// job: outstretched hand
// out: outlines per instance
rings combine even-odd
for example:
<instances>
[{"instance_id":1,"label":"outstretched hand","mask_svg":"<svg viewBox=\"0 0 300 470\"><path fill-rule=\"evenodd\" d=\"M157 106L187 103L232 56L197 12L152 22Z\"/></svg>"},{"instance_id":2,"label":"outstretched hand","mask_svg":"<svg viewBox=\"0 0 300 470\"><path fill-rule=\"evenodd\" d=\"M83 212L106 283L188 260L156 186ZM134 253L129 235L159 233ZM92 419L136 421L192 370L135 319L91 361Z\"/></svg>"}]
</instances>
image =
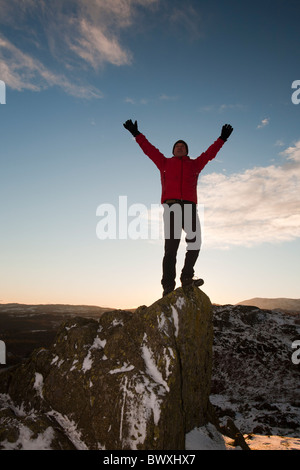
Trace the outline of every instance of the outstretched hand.
<instances>
[{"instance_id":1,"label":"outstretched hand","mask_svg":"<svg viewBox=\"0 0 300 470\"><path fill-rule=\"evenodd\" d=\"M123 125L125 129L127 129L135 138L140 132L138 130L137 122L136 120L134 124L131 119L129 120L127 120Z\"/></svg>"},{"instance_id":2,"label":"outstretched hand","mask_svg":"<svg viewBox=\"0 0 300 470\"><path fill-rule=\"evenodd\" d=\"M232 125L226 124L224 125L223 125L220 138L225 141L227 141L228 137L230 136L233 131Z\"/></svg>"}]
</instances>

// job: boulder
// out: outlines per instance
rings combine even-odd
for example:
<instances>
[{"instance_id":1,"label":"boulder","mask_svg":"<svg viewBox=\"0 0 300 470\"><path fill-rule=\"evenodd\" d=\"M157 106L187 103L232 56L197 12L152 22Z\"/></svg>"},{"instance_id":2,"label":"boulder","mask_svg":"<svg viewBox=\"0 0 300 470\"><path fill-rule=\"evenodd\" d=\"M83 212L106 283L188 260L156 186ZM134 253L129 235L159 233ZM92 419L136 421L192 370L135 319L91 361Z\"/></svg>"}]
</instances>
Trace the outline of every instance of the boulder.
<instances>
[{"instance_id":1,"label":"boulder","mask_svg":"<svg viewBox=\"0 0 300 470\"><path fill-rule=\"evenodd\" d=\"M80 317L67 320L60 327L53 345L48 349L35 350L28 360L12 371L7 372L0 391L14 403L14 409L21 409L23 414L35 412L45 424L44 432L51 437L50 427L55 428L56 448L123 450L180 450L185 448L185 434L195 428L205 425L209 421L211 407L209 400L212 365L212 343L213 339L212 310L210 300L200 289L191 287L184 290L180 288L148 307L139 307L134 313L125 311L112 311L104 313L98 321ZM65 438L59 441L59 428L64 434Z\"/></svg>"}]
</instances>

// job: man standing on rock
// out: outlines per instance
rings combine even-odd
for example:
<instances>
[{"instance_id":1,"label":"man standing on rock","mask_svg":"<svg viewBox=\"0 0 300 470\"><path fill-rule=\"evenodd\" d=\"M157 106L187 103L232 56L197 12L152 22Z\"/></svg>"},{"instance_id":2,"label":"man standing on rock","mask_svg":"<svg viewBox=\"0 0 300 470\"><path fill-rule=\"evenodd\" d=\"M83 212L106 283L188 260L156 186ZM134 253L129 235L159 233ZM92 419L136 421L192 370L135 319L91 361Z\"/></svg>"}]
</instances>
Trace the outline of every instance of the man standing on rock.
<instances>
[{"instance_id":1,"label":"man standing on rock","mask_svg":"<svg viewBox=\"0 0 300 470\"><path fill-rule=\"evenodd\" d=\"M200 279L194 280L194 267L200 251L201 243L201 232L200 223L197 211L197 182L199 174L208 162L213 159L231 134L234 129L227 123L222 128L221 135L208 149L195 159L191 159L188 155L188 145L182 140L178 140L173 147L173 157L167 158L147 140L145 136L138 130L137 121L128 120L122 125L132 134L143 151L155 164L160 171L162 188L161 202L164 208L164 224L165 242L163 262L163 274L161 282L164 296L174 290L176 283L176 261L182 230L186 233L187 250L185 260L180 279L182 286L195 285L201 286L204 281Z\"/></svg>"}]
</instances>

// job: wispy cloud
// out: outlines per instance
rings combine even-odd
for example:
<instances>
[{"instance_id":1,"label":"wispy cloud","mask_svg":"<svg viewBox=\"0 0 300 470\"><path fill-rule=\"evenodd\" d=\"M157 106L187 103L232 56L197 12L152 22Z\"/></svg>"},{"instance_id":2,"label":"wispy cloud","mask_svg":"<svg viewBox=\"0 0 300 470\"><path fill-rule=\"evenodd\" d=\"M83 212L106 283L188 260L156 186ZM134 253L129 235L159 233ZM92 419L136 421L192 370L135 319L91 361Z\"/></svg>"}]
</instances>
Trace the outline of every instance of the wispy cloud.
<instances>
[{"instance_id":1,"label":"wispy cloud","mask_svg":"<svg viewBox=\"0 0 300 470\"><path fill-rule=\"evenodd\" d=\"M300 237L300 140L280 154L285 159L282 165L273 165L265 167L256 167L243 172L230 175L215 173L201 177L198 189L198 204L204 204L205 209L204 224L204 242L206 247L224 249L234 246L244 246L249 247L265 243L276 243L290 241Z\"/></svg>"},{"instance_id":2,"label":"wispy cloud","mask_svg":"<svg viewBox=\"0 0 300 470\"><path fill-rule=\"evenodd\" d=\"M149 100L145 98L138 99L134 99L130 97L126 97L124 100L125 103L128 103L134 105L144 105L148 104Z\"/></svg>"},{"instance_id":3,"label":"wispy cloud","mask_svg":"<svg viewBox=\"0 0 300 470\"><path fill-rule=\"evenodd\" d=\"M269 124L270 120L270 118L264 118L266 119L262 119L261 123L257 126L257 130L258 129L265 127Z\"/></svg>"},{"instance_id":4,"label":"wispy cloud","mask_svg":"<svg viewBox=\"0 0 300 470\"><path fill-rule=\"evenodd\" d=\"M237 103L238 104L223 104L219 106L218 111L221 112L234 109L235 110L241 110L245 109L245 106L241 104Z\"/></svg>"},{"instance_id":5,"label":"wispy cloud","mask_svg":"<svg viewBox=\"0 0 300 470\"><path fill-rule=\"evenodd\" d=\"M128 103L134 105L136 104L136 100L132 99L134 98L126 97L124 100L125 103Z\"/></svg>"},{"instance_id":6,"label":"wispy cloud","mask_svg":"<svg viewBox=\"0 0 300 470\"><path fill-rule=\"evenodd\" d=\"M161 94L159 98L160 100L165 101L177 101L179 96L175 95L170 96L172 95Z\"/></svg>"},{"instance_id":7,"label":"wispy cloud","mask_svg":"<svg viewBox=\"0 0 300 470\"><path fill-rule=\"evenodd\" d=\"M176 95L172 96L172 95L161 94L160 96L153 98L135 98L129 97L129 96L124 99L124 102L129 104L136 105L146 105L150 103L157 102L167 102L176 101L180 98Z\"/></svg>"},{"instance_id":8,"label":"wispy cloud","mask_svg":"<svg viewBox=\"0 0 300 470\"><path fill-rule=\"evenodd\" d=\"M280 153L281 156L286 157L288 161L296 164L296 169L299 163L300 165L300 139L299 141L294 144L294 145L287 148L287 149Z\"/></svg>"},{"instance_id":9,"label":"wispy cloud","mask_svg":"<svg viewBox=\"0 0 300 470\"><path fill-rule=\"evenodd\" d=\"M0 37L0 75L4 82L13 89L20 91L26 90L37 91L53 86L57 86L61 88L68 94L81 98L102 98L101 92L94 87L90 86L85 86L77 84L70 80L63 74L58 74L45 67L40 61L25 53L16 47L9 41Z\"/></svg>"},{"instance_id":10,"label":"wispy cloud","mask_svg":"<svg viewBox=\"0 0 300 470\"><path fill-rule=\"evenodd\" d=\"M18 41L14 35L7 36L2 35L0 41L1 78L12 88L20 91L26 89L37 91L55 85L60 87L66 92L76 96L88 98L98 98L102 96L101 92L93 87L81 85L68 78L70 73L79 76L82 70L87 71L91 68L96 71L107 63L116 66L129 65L132 61L132 54L123 45L120 39L120 35L122 30L131 26L136 19L138 5L148 8L160 0L90 0L86 2L79 0L51 0L51 2L44 0L35 1L31 0L11 0L8 2L0 1L0 22L7 27L16 28ZM45 51L42 59L40 53L41 47Z\"/></svg>"},{"instance_id":11,"label":"wispy cloud","mask_svg":"<svg viewBox=\"0 0 300 470\"><path fill-rule=\"evenodd\" d=\"M210 104L202 106L199 109L200 112L215 112L222 113L229 110L234 110L241 111L246 109L246 106L242 104L238 103L232 104L228 103L230 104L222 104L220 105Z\"/></svg>"},{"instance_id":12,"label":"wispy cloud","mask_svg":"<svg viewBox=\"0 0 300 470\"><path fill-rule=\"evenodd\" d=\"M171 25L175 26L177 35L183 32L189 36L193 40L198 38L203 35L202 23L202 19L198 11L191 5L186 5L186 3L181 2L181 7L176 6L171 10L169 11L169 15L168 17Z\"/></svg>"},{"instance_id":13,"label":"wispy cloud","mask_svg":"<svg viewBox=\"0 0 300 470\"><path fill-rule=\"evenodd\" d=\"M96 24L91 23L87 18L81 18L73 22L76 33L74 37L66 37L66 42L68 44L70 51L74 52L77 56L95 69L97 69L104 64L107 63L118 66L123 65L127 65L131 63L131 54L124 49L120 44L116 36L107 34L104 28Z\"/></svg>"}]
</instances>

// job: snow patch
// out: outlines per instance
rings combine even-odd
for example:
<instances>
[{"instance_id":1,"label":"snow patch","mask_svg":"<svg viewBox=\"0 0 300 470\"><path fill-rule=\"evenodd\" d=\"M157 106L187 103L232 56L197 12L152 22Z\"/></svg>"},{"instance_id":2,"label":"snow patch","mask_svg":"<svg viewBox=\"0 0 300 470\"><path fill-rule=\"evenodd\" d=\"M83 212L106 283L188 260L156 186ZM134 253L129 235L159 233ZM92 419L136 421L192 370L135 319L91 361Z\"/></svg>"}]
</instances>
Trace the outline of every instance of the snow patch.
<instances>
[{"instance_id":1,"label":"snow patch","mask_svg":"<svg viewBox=\"0 0 300 470\"><path fill-rule=\"evenodd\" d=\"M128 372L134 369L134 366L127 363L123 363L123 366L121 368L117 368L109 371L110 374L112 374Z\"/></svg>"},{"instance_id":2,"label":"snow patch","mask_svg":"<svg viewBox=\"0 0 300 470\"><path fill-rule=\"evenodd\" d=\"M128 444L132 450L137 450L140 444L144 443L146 437L148 421L152 419L157 426L160 418L160 408L161 400L158 395L154 390L155 386L152 381L152 384L147 376L143 376L136 384L137 376L135 375L129 380L127 376L123 378L121 386L122 396L122 404L120 430L119 438L127 448ZM128 437L123 437L125 427L123 422L126 422L126 433ZM134 391L129 387L134 384Z\"/></svg>"},{"instance_id":3,"label":"snow patch","mask_svg":"<svg viewBox=\"0 0 300 470\"><path fill-rule=\"evenodd\" d=\"M170 390L168 385L164 379L163 378L161 373L157 367L154 360L152 351L144 344L142 347L142 356L146 366L146 371L151 378L157 383L163 386L168 393ZM146 340L147 336L145 333L144 337L144 341Z\"/></svg>"},{"instance_id":4,"label":"snow patch","mask_svg":"<svg viewBox=\"0 0 300 470\"><path fill-rule=\"evenodd\" d=\"M72 366L70 370L71 371L75 370L76 368L76 364L79 362L78 359L74 359Z\"/></svg>"},{"instance_id":5,"label":"snow patch","mask_svg":"<svg viewBox=\"0 0 300 470\"><path fill-rule=\"evenodd\" d=\"M121 415L119 437L124 446L128 446L133 450L137 450L140 444L144 443L147 433L148 421L152 419L156 427L160 421L162 397L165 393L170 391L169 387L161 372L158 368L152 351L147 345L147 336L145 332L141 349L142 357L145 363L145 368L146 374L139 375L135 374L130 377L124 376L121 381L120 390L122 394ZM165 373L166 378L171 374L171 362L174 357L174 351L170 348L164 348L162 362L164 361ZM114 373L128 371L134 367L125 362L120 369L115 369L109 372ZM126 436L124 435L126 429Z\"/></svg>"},{"instance_id":6,"label":"snow patch","mask_svg":"<svg viewBox=\"0 0 300 470\"><path fill-rule=\"evenodd\" d=\"M65 326L65 329L68 331L71 329L76 327L78 325L76 323L72 325L68 327L69 326Z\"/></svg>"},{"instance_id":7,"label":"snow patch","mask_svg":"<svg viewBox=\"0 0 300 470\"><path fill-rule=\"evenodd\" d=\"M70 420L67 416L63 415L57 411L53 410L47 413L50 416L54 417L58 424L63 428L65 433L70 440L76 448L78 450L88 450L88 448L81 438L81 434L78 430L75 422Z\"/></svg>"},{"instance_id":8,"label":"snow patch","mask_svg":"<svg viewBox=\"0 0 300 470\"><path fill-rule=\"evenodd\" d=\"M85 373L89 370L91 369L93 361L92 360L91 355L91 351L94 349L102 349L104 348L106 344L106 339L102 340L97 336L94 340L94 341L92 345L89 349L88 353L83 362L81 371L82 370Z\"/></svg>"},{"instance_id":9,"label":"snow patch","mask_svg":"<svg viewBox=\"0 0 300 470\"><path fill-rule=\"evenodd\" d=\"M105 346L107 341L105 340L107 339L102 340L97 336L94 340L94 342L90 349L103 349Z\"/></svg>"},{"instance_id":10,"label":"snow patch","mask_svg":"<svg viewBox=\"0 0 300 470\"><path fill-rule=\"evenodd\" d=\"M183 297L179 297L176 301L175 305L180 309L185 305L185 299Z\"/></svg>"},{"instance_id":11,"label":"snow patch","mask_svg":"<svg viewBox=\"0 0 300 470\"><path fill-rule=\"evenodd\" d=\"M89 370L90 370L92 366L91 351L89 350L87 355L84 360L82 365L82 369L81 370L85 373Z\"/></svg>"},{"instance_id":12,"label":"snow patch","mask_svg":"<svg viewBox=\"0 0 300 470\"><path fill-rule=\"evenodd\" d=\"M51 363L51 365L53 365L57 362L59 358L57 354L52 360Z\"/></svg>"},{"instance_id":13,"label":"snow patch","mask_svg":"<svg viewBox=\"0 0 300 470\"><path fill-rule=\"evenodd\" d=\"M226 450L226 446L224 438L210 422L208 424L199 428L196 428L186 434L186 450Z\"/></svg>"},{"instance_id":14,"label":"snow patch","mask_svg":"<svg viewBox=\"0 0 300 470\"><path fill-rule=\"evenodd\" d=\"M158 327L158 329L169 337L169 336L167 332L167 319L164 313L162 312L160 316L157 317Z\"/></svg>"},{"instance_id":15,"label":"snow patch","mask_svg":"<svg viewBox=\"0 0 300 470\"><path fill-rule=\"evenodd\" d=\"M42 374L38 373L35 373L35 381L33 387L37 392L37 393L43 400L43 378Z\"/></svg>"},{"instance_id":16,"label":"snow patch","mask_svg":"<svg viewBox=\"0 0 300 470\"><path fill-rule=\"evenodd\" d=\"M172 311L172 315L175 328L175 335L177 338L179 331L179 322L178 313L176 309L175 309L173 305L171 307Z\"/></svg>"},{"instance_id":17,"label":"snow patch","mask_svg":"<svg viewBox=\"0 0 300 470\"><path fill-rule=\"evenodd\" d=\"M44 432L38 434L37 438L33 438L33 432L27 427L20 423L19 430L19 435L18 439L14 442L10 442L6 440L1 442L1 444L5 450L52 450L51 445L52 441L54 437L54 431L52 427L48 427Z\"/></svg>"}]
</instances>

